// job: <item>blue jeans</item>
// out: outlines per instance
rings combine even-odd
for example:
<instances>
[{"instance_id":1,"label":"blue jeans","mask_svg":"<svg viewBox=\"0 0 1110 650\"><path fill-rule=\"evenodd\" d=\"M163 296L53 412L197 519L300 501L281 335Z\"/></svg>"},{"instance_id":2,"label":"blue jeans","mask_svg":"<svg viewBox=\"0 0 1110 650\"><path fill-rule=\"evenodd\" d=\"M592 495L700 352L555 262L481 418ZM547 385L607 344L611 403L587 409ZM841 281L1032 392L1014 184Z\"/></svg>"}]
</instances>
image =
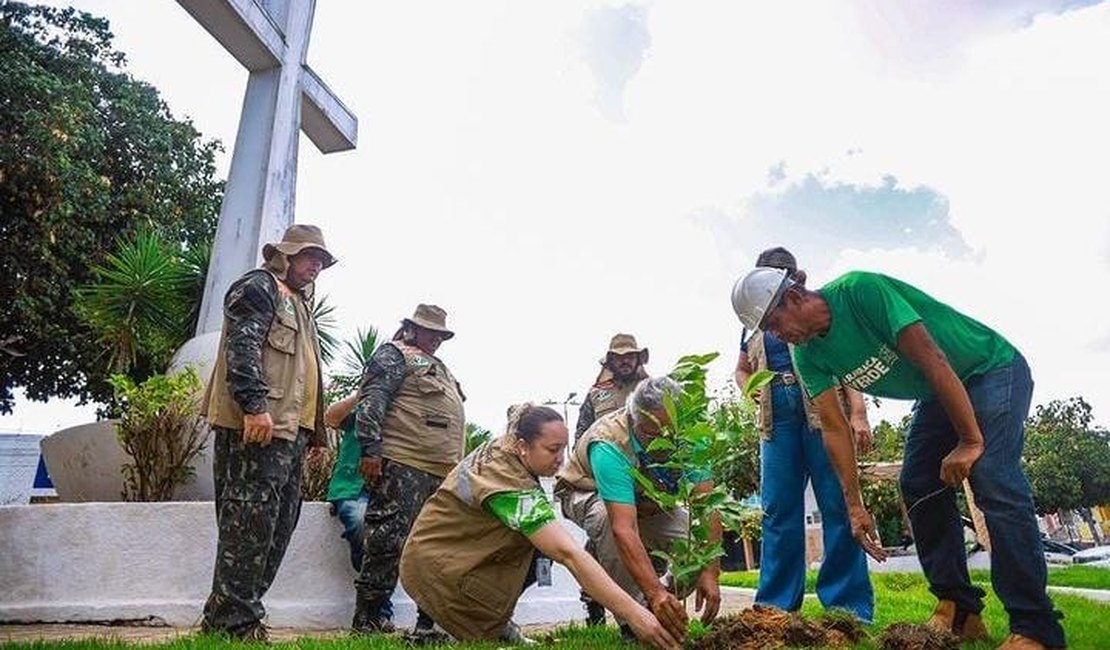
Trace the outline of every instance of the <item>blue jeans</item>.
<instances>
[{"instance_id":1,"label":"blue jeans","mask_svg":"<svg viewBox=\"0 0 1110 650\"><path fill-rule=\"evenodd\" d=\"M771 385L773 418L771 439L761 442L761 497L763 510L761 567L756 602L789 611L798 611L803 601L806 565L804 491L807 480L811 481L822 519L824 554L817 580L817 594L825 609L843 609L854 613L861 621L869 623L873 620L874 599L864 552L852 535L840 484L825 450L820 430L811 428L805 415L800 386L794 385Z\"/></svg>"},{"instance_id":2,"label":"blue jeans","mask_svg":"<svg viewBox=\"0 0 1110 650\"><path fill-rule=\"evenodd\" d=\"M352 566L357 571L361 569L364 544L363 538L364 532L364 518L369 500L368 492L364 488L358 498L332 501L332 504L344 530L341 536L348 542ZM391 599L386 599L380 609L380 616L391 620L393 613Z\"/></svg>"},{"instance_id":3,"label":"blue jeans","mask_svg":"<svg viewBox=\"0 0 1110 650\"><path fill-rule=\"evenodd\" d=\"M992 585L1009 614L1011 631L1037 640L1050 647L1066 645L1058 614L1046 593L1046 565L1029 484L1020 465L1024 438L1024 424L1029 411L1033 382L1026 360L1019 353L1011 364L968 379L965 384L984 442L984 453L972 468L969 479L977 506L983 511L991 541ZM976 613L983 609L983 590L972 585L969 579L961 520L954 489L946 488L940 478L941 460L957 445L958 437L950 420L937 398L916 403L905 449L900 485L907 505L919 557L931 591L938 599L953 600L961 610Z\"/></svg>"}]
</instances>

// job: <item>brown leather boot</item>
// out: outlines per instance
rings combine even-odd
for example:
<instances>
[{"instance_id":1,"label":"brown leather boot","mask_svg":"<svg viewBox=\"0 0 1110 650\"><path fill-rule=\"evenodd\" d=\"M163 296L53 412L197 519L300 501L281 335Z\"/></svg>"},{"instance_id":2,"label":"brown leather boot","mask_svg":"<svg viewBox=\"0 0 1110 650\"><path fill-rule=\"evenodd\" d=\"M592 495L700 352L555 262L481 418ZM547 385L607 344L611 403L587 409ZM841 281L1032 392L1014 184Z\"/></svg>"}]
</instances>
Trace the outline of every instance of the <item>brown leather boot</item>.
<instances>
[{"instance_id":1,"label":"brown leather boot","mask_svg":"<svg viewBox=\"0 0 1110 650\"><path fill-rule=\"evenodd\" d=\"M957 607L954 601L940 599L932 615L925 624L927 627L950 632L955 635L963 642L989 640L989 633L979 614L961 611Z\"/></svg>"},{"instance_id":2,"label":"brown leather boot","mask_svg":"<svg viewBox=\"0 0 1110 650\"><path fill-rule=\"evenodd\" d=\"M1037 641L1019 634L1014 633L1008 636L1002 644L997 647L997 650L1056 650Z\"/></svg>"}]
</instances>

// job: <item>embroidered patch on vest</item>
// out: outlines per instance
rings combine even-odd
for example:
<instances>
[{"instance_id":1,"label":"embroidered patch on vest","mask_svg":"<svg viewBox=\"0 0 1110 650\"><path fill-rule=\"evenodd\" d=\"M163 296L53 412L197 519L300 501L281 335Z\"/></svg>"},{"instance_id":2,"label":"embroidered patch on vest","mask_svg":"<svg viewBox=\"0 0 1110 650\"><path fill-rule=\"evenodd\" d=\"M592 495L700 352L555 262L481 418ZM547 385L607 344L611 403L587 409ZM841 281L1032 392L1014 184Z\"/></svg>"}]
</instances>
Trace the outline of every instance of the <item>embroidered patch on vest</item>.
<instances>
[{"instance_id":1,"label":"embroidered patch on vest","mask_svg":"<svg viewBox=\"0 0 1110 650\"><path fill-rule=\"evenodd\" d=\"M418 355L415 355L411 357L410 356L409 361L412 366L417 368L426 367L431 365L431 361L426 357Z\"/></svg>"}]
</instances>

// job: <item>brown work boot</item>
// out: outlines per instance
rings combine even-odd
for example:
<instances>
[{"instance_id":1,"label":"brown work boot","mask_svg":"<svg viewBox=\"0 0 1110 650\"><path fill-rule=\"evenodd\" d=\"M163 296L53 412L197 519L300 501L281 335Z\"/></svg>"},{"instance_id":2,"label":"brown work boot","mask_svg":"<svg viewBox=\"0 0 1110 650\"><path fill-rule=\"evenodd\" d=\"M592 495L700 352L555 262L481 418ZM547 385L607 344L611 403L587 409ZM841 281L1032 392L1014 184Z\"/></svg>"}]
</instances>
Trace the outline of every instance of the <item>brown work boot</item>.
<instances>
[{"instance_id":1,"label":"brown work boot","mask_svg":"<svg viewBox=\"0 0 1110 650\"><path fill-rule=\"evenodd\" d=\"M925 626L935 629L949 632L957 636L961 642L989 640L989 633L979 614L960 611L953 600L940 600Z\"/></svg>"},{"instance_id":2,"label":"brown work boot","mask_svg":"<svg viewBox=\"0 0 1110 650\"><path fill-rule=\"evenodd\" d=\"M1056 650L1033 639L1015 633L1009 635L1005 641L997 647L997 650Z\"/></svg>"}]
</instances>

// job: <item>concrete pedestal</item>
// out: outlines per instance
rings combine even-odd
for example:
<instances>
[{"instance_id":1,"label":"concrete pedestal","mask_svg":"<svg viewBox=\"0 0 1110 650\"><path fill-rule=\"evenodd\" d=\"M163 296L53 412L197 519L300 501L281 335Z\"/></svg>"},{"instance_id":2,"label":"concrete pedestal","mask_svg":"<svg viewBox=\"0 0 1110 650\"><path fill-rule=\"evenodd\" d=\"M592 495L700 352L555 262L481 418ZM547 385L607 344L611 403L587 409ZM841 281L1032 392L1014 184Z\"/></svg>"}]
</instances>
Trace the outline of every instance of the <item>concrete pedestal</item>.
<instances>
[{"instance_id":1,"label":"concrete pedestal","mask_svg":"<svg viewBox=\"0 0 1110 650\"><path fill-rule=\"evenodd\" d=\"M212 502L175 502L167 503L90 503L0 507L0 622L61 622L154 621L176 626L196 625L211 585L216 539L215 514ZM264 600L270 626L317 629L348 627L353 613L353 572L338 520L328 515L328 503L307 502L276 581ZM532 587L523 596L513 617L520 624L565 622L584 618L577 583L566 569L556 563L551 587ZM399 588L394 597L397 624L410 627L415 620L415 605ZM563 522L580 542L584 537L579 528Z\"/></svg>"}]
</instances>

